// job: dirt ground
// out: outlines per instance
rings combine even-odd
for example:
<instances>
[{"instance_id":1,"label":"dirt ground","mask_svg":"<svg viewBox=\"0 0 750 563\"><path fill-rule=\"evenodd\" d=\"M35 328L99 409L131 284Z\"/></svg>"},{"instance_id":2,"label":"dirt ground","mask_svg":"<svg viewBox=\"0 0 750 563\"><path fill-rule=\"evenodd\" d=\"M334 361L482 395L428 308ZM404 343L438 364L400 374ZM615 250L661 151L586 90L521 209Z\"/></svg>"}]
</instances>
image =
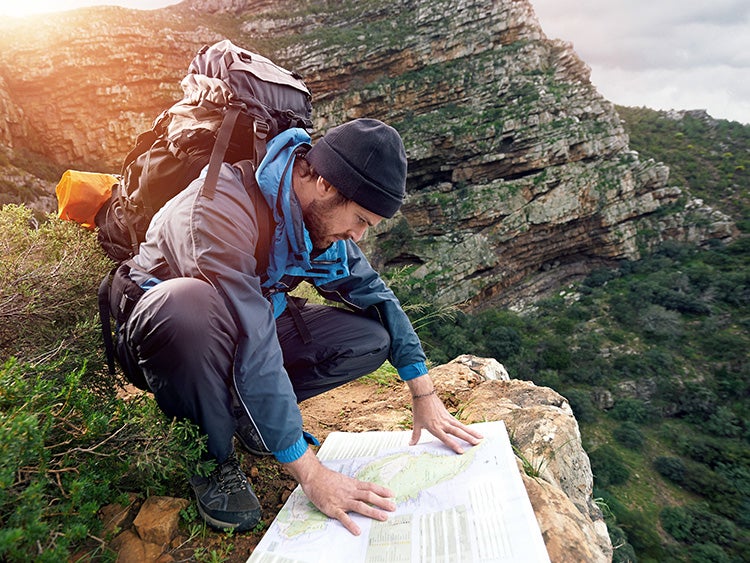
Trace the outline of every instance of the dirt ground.
<instances>
[{"instance_id":1,"label":"dirt ground","mask_svg":"<svg viewBox=\"0 0 750 563\"><path fill-rule=\"evenodd\" d=\"M303 402L300 406L306 431L312 434L321 442L333 431L402 430L411 429L411 404L405 384L395 381L386 382L364 378ZM231 563L244 563L297 484L272 456L262 457L244 454L243 467L250 479L263 508L262 523L258 531L235 535L229 535L209 530L205 536L188 541L184 538L177 538L173 545L178 546L169 553L175 561L225 561Z\"/></svg>"}]
</instances>

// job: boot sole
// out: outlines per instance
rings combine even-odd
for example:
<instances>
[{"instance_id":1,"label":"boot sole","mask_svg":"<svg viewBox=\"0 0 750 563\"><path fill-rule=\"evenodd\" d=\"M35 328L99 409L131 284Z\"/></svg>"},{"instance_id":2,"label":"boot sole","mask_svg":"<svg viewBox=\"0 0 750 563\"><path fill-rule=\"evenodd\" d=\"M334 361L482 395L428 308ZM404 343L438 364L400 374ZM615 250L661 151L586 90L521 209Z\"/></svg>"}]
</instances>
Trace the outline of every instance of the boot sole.
<instances>
[{"instance_id":1,"label":"boot sole","mask_svg":"<svg viewBox=\"0 0 750 563\"><path fill-rule=\"evenodd\" d=\"M225 531L232 530L238 532L243 532L251 530L260 522L261 516L261 510L253 511L250 514L249 519L240 523L226 522L215 518L205 512L199 502L197 504L199 513L206 523L206 524L219 531Z\"/></svg>"}]
</instances>

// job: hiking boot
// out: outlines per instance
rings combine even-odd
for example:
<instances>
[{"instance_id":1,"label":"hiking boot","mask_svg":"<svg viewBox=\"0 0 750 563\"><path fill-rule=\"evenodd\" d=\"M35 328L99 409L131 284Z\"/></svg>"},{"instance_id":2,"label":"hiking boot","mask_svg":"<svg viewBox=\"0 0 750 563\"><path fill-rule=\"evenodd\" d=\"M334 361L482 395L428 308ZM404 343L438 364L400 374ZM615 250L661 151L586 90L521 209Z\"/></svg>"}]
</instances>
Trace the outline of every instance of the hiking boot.
<instances>
[{"instance_id":1,"label":"hiking boot","mask_svg":"<svg viewBox=\"0 0 750 563\"><path fill-rule=\"evenodd\" d=\"M236 390L231 386L230 391L232 399L232 412L237 424L237 428L235 432L235 436L240 447L251 454L258 456L267 456L272 454L265 446L255 426L240 403Z\"/></svg>"},{"instance_id":2,"label":"hiking boot","mask_svg":"<svg viewBox=\"0 0 750 563\"><path fill-rule=\"evenodd\" d=\"M199 512L206 523L217 530L233 530L239 532L247 531L255 527L260 520L261 514L260 504L247 478L241 468L236 455L232 454L225 462L221 464L207 477L195 476L191 478L190 483L195 493Z\"/></svg>"},{"instance_id":3,"label":"hiking boot","mask_svg":"<svg viewBox=\"0 0 750 563\"><path fill-rule=\"evenodd\" d=\"M258 456L268 456L273 454L264 445L256 428L247 416L238 419L238 424L235 436L240 447L251 454Z\"/></svg>"}]
</instances>

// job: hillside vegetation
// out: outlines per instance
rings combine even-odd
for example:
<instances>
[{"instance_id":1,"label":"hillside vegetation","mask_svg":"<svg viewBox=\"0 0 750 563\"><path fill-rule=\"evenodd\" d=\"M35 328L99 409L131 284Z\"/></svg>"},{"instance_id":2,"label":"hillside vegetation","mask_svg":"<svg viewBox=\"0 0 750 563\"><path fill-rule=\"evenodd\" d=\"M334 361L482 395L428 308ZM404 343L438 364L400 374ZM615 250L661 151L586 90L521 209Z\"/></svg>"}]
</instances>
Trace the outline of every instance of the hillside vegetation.
<instances>
[{"instance_id":1,"label":"hillside vegetation","mask_svg":"<svg viewBox=\"0 0 750 563\"><path fill-rule=\"evenodd\" d=\"M745 232L750 232L748 221L750 214L750 127L734 121L712 119L704 111L680 112L660 112L646 108L633 108L617 106L618 113L625 121L625 128L630 136L630 147L645 157L664 162L670 166L670 184L680 186L689 186L693 195L702 199L734 217Z\"/></svg>"},{"instance_id":2,"label":"hillside vegetation","mask_svg":"<svg viewBox=\"0 0 750 563\"><path fill-rule=\"evenodd\" d=\"M578 418L595 474L596 495L607 516L617 561L688 562L737 562L750 560L750 344L750 239L742 238L727 246L698 248L670 242L639 261L593 272L586 280L522 312L499 310L447 315L445 309L410 301L405 280L393 279L394 289L411 309L431 362L439 363L465 353L494 357L505 364L512 376L552 387L567 396ZM122 381L108 375L102 361L95 295L99 280L109 267L90 233L52 219L41 222L24 206L7 205L0 210L3 249L0 257L0 348L6 361L0 368L0 561L62 561L75 554L87 560L113 560L96 513L103 504L127 500L127 491L182 495L204 447L193 426L164 419L147 395L126 402L115 394ZM749 205L746 173L749 127L688 114L677 120L650 110L621 108L635 149L670 164L673 184L689 186L692 194L735 216L740 227L747 232ZM193 561L224 561L237 538L207 534L192 507L183 514Z\"/></svg>"},{"instance_id":3,"label":"hillside vegetation","mask_svg":"<svg viewBox=\"0 0 750 563\"><path fill-rule=\"evenodd\" d=\"M640 261L622 263L619 268L595 271L581 282L519 314L496 310L457 315L454 323L435 321L420 331L432 359L439 362L465 351L494 357L505 364L512 376L552 387L568 398L581 425L582 435L595 475L595 492L606 508L617 561L688 562L737 562L750 560L750 328L750 239L745 235L730 245L701 248L670 242ZM677 119L649 109L619 108L631 136L631 144L644 158L653 156L671 166L671 185L687 186L691 194L732 215L745 233L750 225L747 165L750 160L750 127L688 113Z\"/></svg>"}]
</instances>

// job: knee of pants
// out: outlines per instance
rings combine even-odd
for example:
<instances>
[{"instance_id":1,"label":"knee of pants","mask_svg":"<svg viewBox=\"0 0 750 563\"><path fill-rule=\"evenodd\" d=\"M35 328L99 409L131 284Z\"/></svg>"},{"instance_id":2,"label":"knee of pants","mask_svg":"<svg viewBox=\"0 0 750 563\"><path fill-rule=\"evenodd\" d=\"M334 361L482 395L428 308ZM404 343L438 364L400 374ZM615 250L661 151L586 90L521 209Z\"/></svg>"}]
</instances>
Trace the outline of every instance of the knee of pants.
<instances>
[{"instance_id":1,"label":"knee of pants","mask_svg":"<svg viewBox=\"0 0 750 563\"><path fill-rule=\"evenodd\" d=\"M171 354L183 357L193 352L197 353L207 346L225 348L229 351L233 350L237 335L237 329L223 300L216 289L208 283L194 278L175 278L161 283L146 292L135 307L127 324L127 340L132 349L137 349L139 357L148 356L157 353L162 355Z\"/></svg>"}]
</instances>

